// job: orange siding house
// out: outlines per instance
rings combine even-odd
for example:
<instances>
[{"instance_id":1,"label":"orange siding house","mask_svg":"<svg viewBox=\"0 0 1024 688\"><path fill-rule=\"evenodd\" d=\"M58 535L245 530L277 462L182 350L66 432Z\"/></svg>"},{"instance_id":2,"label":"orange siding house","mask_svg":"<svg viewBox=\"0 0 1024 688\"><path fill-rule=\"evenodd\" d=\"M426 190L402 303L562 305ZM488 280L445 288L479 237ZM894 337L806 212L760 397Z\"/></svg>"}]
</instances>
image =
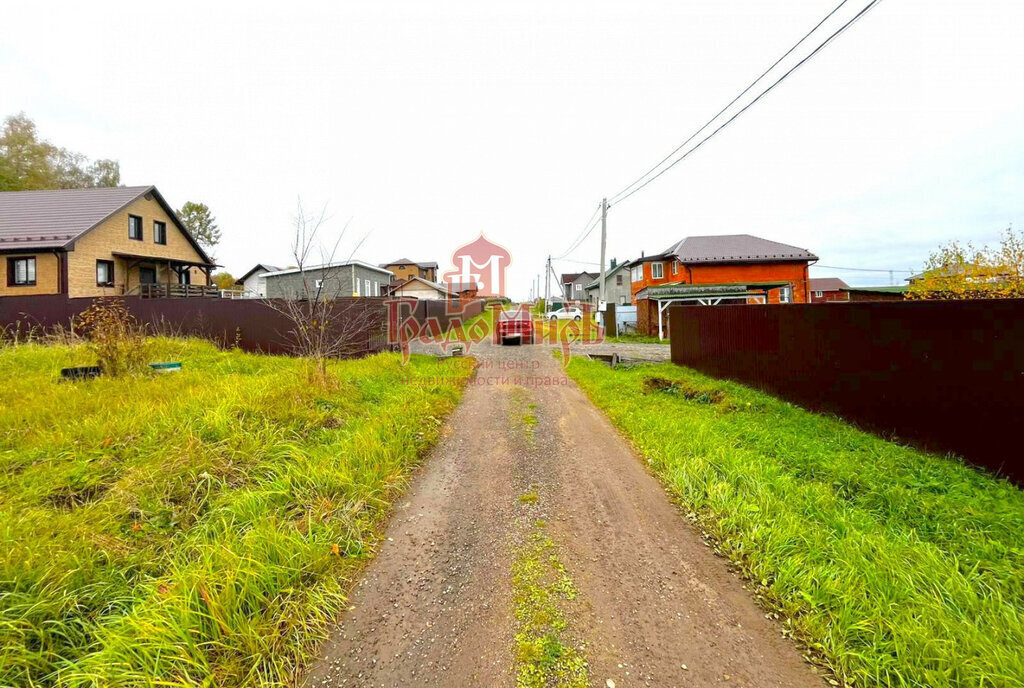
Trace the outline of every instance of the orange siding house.
<instances>
[{"instance_id":1,"label":"orange siding house","mask_svg":"<svg viewBox=\"0 0 1024 688\"><path fill-rule=\"evenodd\" d=\"M666 307L675 304L701 305L809 303L811 299L808 267L818 257L804 249L744 234L737 235L687 237L663 252L631 262L631 292L637 311L639 330L652 336L667 332Z\"/></svg>"}]
</instances>

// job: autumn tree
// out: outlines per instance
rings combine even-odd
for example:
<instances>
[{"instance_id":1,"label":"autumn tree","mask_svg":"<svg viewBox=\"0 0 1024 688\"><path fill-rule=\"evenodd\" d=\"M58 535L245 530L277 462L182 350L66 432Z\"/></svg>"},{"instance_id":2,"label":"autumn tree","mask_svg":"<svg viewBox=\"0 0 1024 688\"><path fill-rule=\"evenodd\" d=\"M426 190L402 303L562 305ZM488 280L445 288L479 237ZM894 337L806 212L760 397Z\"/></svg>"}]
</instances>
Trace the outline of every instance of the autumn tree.
<instances>
[{"instance_id":1,"label":"autumn tree","mask_svg":"<svg viewBox=\"0 0 1024 688\"><path fill-rule=\"evenodd\" d=\"M232 289L236 283L236 279L229 273L225 271L212 274L212 280L219 290L223 290Z\"/></svg>"},{"instance_id":2,"label":"autumn tree","mask_svg":"<svg viewBox=\"0 0 1024 688\"><path fill-rule=\"evenodd\" d=\"M920 277L912 281L907 291L907 299L944 300L1009 298L1024 298L1024 238L1010 227L1004 231L998 247L975 248L970 242L963 244L955 241L941 247L930 256Z\"/></svg>"},{"instance_id":3,"label":"autumn tree","mask_svg":"<svg viewBox=\"0 0 1024 688\"><path fill-rule=\"evenodd\" d=\"M205 204L190 201L185 203L177 213L182 222L196 241L210 254L221 240L221 232L209 207Z\"/></svg>"},{"instance_id":4,"label":"autumn tree","mask_svg":"<svg viewBox=\"0 0 1024 688\"><path fill-rule=\"evenodd\" d=\"M0 191L110 187L120 185L120 172L118 161L106 159L91 161L81 154L56 146L48 141L40 139L35 123L23 113L6 117L0 135Z\"/></svg>"}]
</instances>

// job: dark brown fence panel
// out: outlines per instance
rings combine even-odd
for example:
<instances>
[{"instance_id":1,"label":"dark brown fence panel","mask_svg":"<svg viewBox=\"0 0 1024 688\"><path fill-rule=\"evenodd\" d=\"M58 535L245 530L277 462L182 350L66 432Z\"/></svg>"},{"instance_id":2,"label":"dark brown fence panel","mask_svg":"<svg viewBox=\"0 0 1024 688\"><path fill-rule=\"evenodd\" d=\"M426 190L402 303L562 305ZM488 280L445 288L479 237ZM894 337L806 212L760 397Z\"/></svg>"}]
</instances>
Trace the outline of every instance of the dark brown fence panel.
<instances>
[{"instance_id":1,"label":"dark brown fence panel","mask_svg":"<svg viewBox=\"0 0 1024 688\"><path fill-rule=\"evenodd\" d=\"M1024 460L1018 424L1024 419L1024 300L923 302L883 302L704 307L678 306L669 308L672 362L718 377L732 379L780 396L811 409L833 412L863 427L933 451L956 453L969 461L1024 484Z\"/></svg>"},{"instance_id":2,"label":"dark brown fence panel","mask_svg":"<svg viewBox=\"0 0 1024 688\"><path fill-rule=\"evenodd\" d=\"M267 353L291 353L289 332L295 327L288 318L261 300L195 299L144 299L127 296L124 300L133 315L155 332L204 337L226 346L237 345L244 350ZM69 299L59 295L0 297L0 328L29 327L47 331L59 326L68 327L72 319L90 306L97 299L89 298ZM360 353L370 353L390 348L386 334L386 307L383 298L338 299L339 325L345 336L353 338L353 348ZM353 331L342 322L347 317L358 318L359 327Z\"/></svg>"}]
</instances>

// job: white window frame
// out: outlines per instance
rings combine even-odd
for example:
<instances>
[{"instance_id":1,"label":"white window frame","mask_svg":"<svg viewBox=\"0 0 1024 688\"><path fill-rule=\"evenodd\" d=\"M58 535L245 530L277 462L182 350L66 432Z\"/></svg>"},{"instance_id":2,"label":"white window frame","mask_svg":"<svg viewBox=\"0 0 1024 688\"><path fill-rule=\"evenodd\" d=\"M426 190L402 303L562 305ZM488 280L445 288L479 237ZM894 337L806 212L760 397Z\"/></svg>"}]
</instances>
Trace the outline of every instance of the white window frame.
<instances>
[{"instance_id":1,"label":"white window frame","mask_svg":"<svg viewBox=\"0 0 1024 688\"><path fill-rule=\"evenodd\" d=\"M822 298L823 296L823 291L819 290L818 290L814 292L814 296L817 298Z\"/></svg>"},{"instance_id":2,"label":"white window frame","mask_svg":"<svg viewBox=\"0 0 1024 688\"><path fill-rule=\"evenodd\" d=\"M780 288L779 296L779 300L780 304L787 304L792 303L793 292L791 285L787 285Z\"/></svg>"},{"instance_id":3,"label":"white window frame","mask_svg":"<svg viewBox=\"0 0 1024 688\"><path fill-rule=\"evenodd\" d=\"M368 279L364 279L364 295L368 297L372 295L371 288L371 281Z\"/></svg>"},{"instance_id":4,"label":"white window frame","mask_svg":"<svg viewBox=\"0 0 1024 688\"><path fill-rule=\"evenodd\" d=\"M322 279L316 279L315 282L314 288L318 291L322 289L324 280Z\"/></svg>"},{"instance_id":5,"label":"white window frame","mask_svg":"<svg viewBox=\"0 0 1024 688\"><path fill-rule=\"evenodd\" d=\"M672 261L671 266L672 264L672 275L676 275L678 271L678 262L676 261Z\"/></svg>"},{"instance_id":6,"label":"white window frame","mask_svg":"<svg viewBox=\"0 0 1024 688\"><path fill-rule=\"evenodd\" d=\"M357 277L355 280L355 294L356 296L360 296L362 295L360 291L360 281Z\"/></svg>"},{"instance_id":7,"label":"white window frame","mask_svg":"<svg viewBox=\"0 0 1024 688\"><path fill-rule=\"evenodd\" d=\"M661 262L655 262L651 264L651 279L664 279L664 264Z\"/></svg>"},{"instance_id":8,"label":"white window frame","mask_svg":"<svg viewBox=\"0 0 1024 688\"><path fill-rule=\"evenodd\" d=\"M582 292L582 284L575 284L574 286L574 290L577 294L578 293Z\"/></svg>"}]
</instances>

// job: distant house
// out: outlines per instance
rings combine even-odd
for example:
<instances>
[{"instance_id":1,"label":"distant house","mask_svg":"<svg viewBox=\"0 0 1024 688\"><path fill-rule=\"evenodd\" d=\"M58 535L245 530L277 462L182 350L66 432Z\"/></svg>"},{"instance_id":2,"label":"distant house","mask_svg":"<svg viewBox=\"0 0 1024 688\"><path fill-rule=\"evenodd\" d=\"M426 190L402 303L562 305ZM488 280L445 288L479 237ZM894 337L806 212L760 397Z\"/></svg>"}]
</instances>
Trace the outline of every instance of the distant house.
<instances>
[{"instance_id":1,"label":"distant house","mask_svg":"<svg viewBox=\"0 0 1024 688\"><path fill-rule=\"evenodd\" d=\"M624 305L631 303L631 290L629 266L629 261L618 262L613 258L605 276L605 300L609 303ZM584 298L592 304L597 305L600 299L600 274L596 279L584 287Z\"/></svg>"},{"instance_id":2,"label":"distant house","mask_svg":"<svg viewBox=\"0 0 1024 688\"><path fill-rule=\"evenodd\" d=\"M561 275L562 295L564 299L572 301L581 301L585 300L584 288L600 276L596 273L581 272L579 273L564 273Z\"/></svg>"},{"instance_id":3,"label":"distant house","mask_svg":"<svg viewBox=\"0 0 1024 688\"><path fill-rule=\"evenodd\" d=\"M734 235L697 236L684 238L660 253L634 260L629 264L632 298L637 307L638 330L644 334L663 337L667 330L666 310L670 305L771 304L806 303L810 301L808 267L818 257L804 249L745 234Z\"/></svg>"},{"instance_id":4,"label":"distant house","mask_svg":"<svg viewBox=\"0 0 1024 688\"><path fill-rule=\"evenodd\" d=\"M844 302L850 300L848 292L843 290L850 288L844 281L838 278L813 278L809 280L810 303L837 302Z\"/></svg>"},{"instance_id":5,"label":"distant house","mask_svg":"<svg viewBox=\"0 0 1024 688\"><path fill-rule=\"evenodd\" d=\"M843 289L847 296L847 301L901 301L906 298L907 286L882 286L878 287L847 287Z\"/></svg>"},{"instance_id":6,"label":"distant house","mask_svg":"<svg viewBox=\"0 0 1024 688\"><path fill-rule=\"evenodd\" d=\"M415 277L431 282L436 282L438 266L437 262L420 262L412 261L406 258L402 258L380 266L393 274L396 281L403 281Z\"/></svg>"},{"instance_id":7,"label":"distant house","mask_svg":"<svg viewBox=\"0 0 1024 688\"><path fill-rule=\"evenodd\" d=\"M267 298L301 299L317 293L322 298L365 297L379 297L385 294L392 278L392 273L384 268L357 260L305 267L302 269L294 268L265 273L266 293Z\"/></svg>"},{"instance_id":8,"label":"distant house","mask_svg":"<svg viewBox=\"0 0 1024 688\"><path fill-rule=\"evenodd\" d=\"M57 190L0 192L0 296L21 295L62 294L72 297L139 294L145 296L169 295L218 296L217 288L212 285L211 272L215 264L182 223L155 186L136 186Z\"/></svg>"},{"instance_id":9,"label":"distant house","mask_svg":"<svg viewBox=\"0 0 1024 688\"><path fill-rule=\"evenodd\" d=\"M244 275L236 281L236 285L242 289L244 298L264 298L267 296L266 285L266 274L274 272L279 272L281 268L265 264L257 264Z\"/></svg>"},{"instance_id":10,"label":"distant house","mask_svg":"<svg viewBox=\"0 0 1024 688\"><path fill-rule=\"evenodd\" d=\"M399 298L414 298L424 300L444 300L453 296L444 285L418 277L411 277L405 280L390 284L387 295Z\"/></svg>"}]
</instances>

